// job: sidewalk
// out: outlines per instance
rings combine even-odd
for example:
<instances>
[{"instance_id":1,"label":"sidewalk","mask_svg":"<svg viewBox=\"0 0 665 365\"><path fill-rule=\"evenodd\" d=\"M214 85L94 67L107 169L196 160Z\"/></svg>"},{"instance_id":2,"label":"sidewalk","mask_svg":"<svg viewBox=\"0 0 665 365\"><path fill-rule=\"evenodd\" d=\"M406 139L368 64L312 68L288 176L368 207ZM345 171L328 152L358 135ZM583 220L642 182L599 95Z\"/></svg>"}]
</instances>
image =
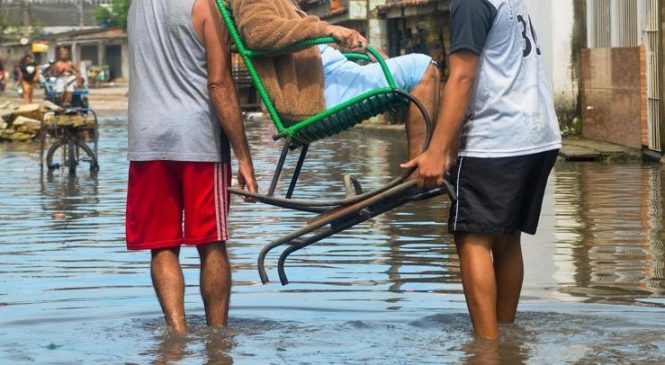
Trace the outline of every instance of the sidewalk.
<instances>
[{"instance_id":1,"label":"sidewalk","mask_svg":"<svg viewBox=\"0 0 665 365\"><path fill-rule=\"evenodd\" d=\"M88 97L89 98L90 106L102 116L111 116L126 115L128 106L128 96L127 98L128 87L124 86L125 87L114 87L94 89L90 89Z\"/></svg>"},{"instance_id":2,"label":"sidewalk","mask_svg":"<svg viewBox=\"0 0 665 365\"><path fill-rule=\"evenodd\" d=\"M126 115L128 104L127 92L129 87L123 86L119 87L114 87L94 89L90 89L88 97L91 106L99 115L110 116ZM23 104L22 99L18 96L14 90L9 89L0 94L0 101L8 100L17 105ZM43 89L36 89L33 97L35 104L44 100L44 93Z\"/></svg>"},{"instance_id":3,"label":"sidewalk","mask_svg":"<svg viewBox=\"0 0 665 365\"><path fill-rule=\"evenodd\" d=\"M566 161L606 161L610 162L629 161L638 161L642 160L642 151L638 149L627 147L606 142L592 140L581 137L572 137L563 139L563 146L560 151L559 155Z\"/></svg>"}]
</instances>

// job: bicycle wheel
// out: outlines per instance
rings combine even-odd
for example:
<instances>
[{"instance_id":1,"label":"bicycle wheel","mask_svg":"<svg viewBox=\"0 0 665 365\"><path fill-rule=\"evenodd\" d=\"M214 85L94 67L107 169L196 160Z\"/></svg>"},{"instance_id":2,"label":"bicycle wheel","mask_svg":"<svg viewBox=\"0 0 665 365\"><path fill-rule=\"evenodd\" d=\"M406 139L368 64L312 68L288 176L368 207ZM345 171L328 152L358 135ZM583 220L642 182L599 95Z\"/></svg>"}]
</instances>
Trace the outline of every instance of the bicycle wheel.
<instances>
[{"instance_id":1,"label":"bicycle wheel","mask_svg":"<svg viewBox=\"0 0 665 365\"><path fill-rule=\"evenodd\" d=\"M64 158L65 152L64 144L61 140L57 140L48 150L46 157L46 163L48 170L52 170L60 168L64 164L65 160ZM54 162L54 158L57 152L63 146L63 157L58 161Z\"/></svg>"},{"instance_id":2,"label":"bicycle wheel","mask_svg":"<svg viewBox=\"0 0 665 365\"><path fill-rule=\"evenodd\" d=\"M69 139L67 143L67 164L68 170L70 175L76 175L76 169L78 165L78 154L77 143L74 139Z\"/></svg>"},{"instance_id":3,"label":"bicycle wheel","mask_svg":"<svg viewBox=\"0 0 665 365\"><path fill-rule=\"evenodd\" d=\"M99 169L97 158L95 154L89 146L82 140L75 141L77 146L76 151L76 165L85 164L89 164L89 170L92 172L97 172ZM86 155L82 155L81 153L82 152Z\"/></svg>"},{"instance_id":4,"label":"bicycle wheel","mask_svg":"<svg viewBox=\"0 0 665 365\"><path fill-rule=\"evenodd\" d=\"M46 156L46 165L49 170L54 170L62 167L66 167L70 175L75 175L78 165L88 164L90 172L97 172L99 168L96 156L89 146L84 141L72 141L68 144L74 147L69 147L61 140L57 140L49 149ZM58 157L58 150L60 153L61 157Z\"/></svg>"}]
</instances>

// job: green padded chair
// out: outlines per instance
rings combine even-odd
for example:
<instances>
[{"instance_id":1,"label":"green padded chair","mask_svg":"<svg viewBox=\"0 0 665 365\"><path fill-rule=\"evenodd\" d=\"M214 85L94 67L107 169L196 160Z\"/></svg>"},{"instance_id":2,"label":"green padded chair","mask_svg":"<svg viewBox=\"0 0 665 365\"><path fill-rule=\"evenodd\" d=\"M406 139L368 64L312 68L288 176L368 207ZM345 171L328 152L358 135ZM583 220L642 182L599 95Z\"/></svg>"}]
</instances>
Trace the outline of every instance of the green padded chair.
<instances>
[{"instance_id":1,"label":"green padded chair","mask_svg":"<svg viewBox=\"0 0 665 365\"><path fill-rule=\"evenodd\" d=\"M315 199L300 200L292 198L293 193L310 144L318 140L327 138L352 127L371 117L390 111L395 111L411 103L418 107L427 124L428 136L423 150L427 147L432 134L432 121L422 104L405 90L397 88L392 75L381 55L371 47L367 47L368 54L356 53L345 53L346 58L355 61L372 62L372 57L381 65L388 86L367 92L304 120L286 124L277 111L260 78L253 63L254 58L296 51L321 44L336 43L334 38L326 37L302 41L282 49L265 51L250 50L245 45L238 32L231 13L220 0L215 0L238 52L242 57L253 82L276 128L275 140L285 139L285 143L268 191L266 195L252 193L229 187L229 192L275 206L318 214L303 227L287 235L280 237L263 247L259 255L257 266L262 283L269 282L264 263L267 254L276 247L289 245L279 258L278 265L279 278L284 286L288 281L284 268L285 260L290 254L355 225L410 202L427 199L444 193L455 199L454 191L449 182L443 187L423 192L415 187L415 181L407 179L416 169L410 169L387 184L368 192L363 192L358 181L345 175L346 197L342 199ZM294 170L285 198L273 197L288 153L297 148L301 149L300 156Z\"/></svg>"},{"instance_id":2,"label":"green padded chair","mask_svg":"<svg viewBox=\"0 0 665 365\"><path fill-rule=\"evenodd\" d=\"M326 207L350 204L386 190L405 180L411 172L407 172L388 185L364 194L358 189L350 189L359 194L353 197L342 199L297 201L292 197L309 145L315 141L327 138L346 130L374 116L387 112L396 111L413 102L420 108L428 124L428 128L431 136L431 121L422 105L406 91L398 88L385 61L379 53L369 45L366 53L344 53L347 58L354 61L372 62L372 57L380 64L387 82L388 86L369 91L304 120L286 123L275 107L253 63L253 59L288 52L293 52L317 45L335 43L334 37L324 37L302 41L282 49L270 50L252 50L247 48L239 33L230 10L223 4L222 0L216 0L224 22L228 29L238 52L243 59L252 80L276 128L275 140L286 139L285 144L267 195L252 195L250 196L266 203L288 208L313 211L319 211L321 207ZM286 194L286 199L273 198L288 152L301 147L301 154ZM251 193L230 189L233 193L248 196ZM355 187L359 186L358 182L352 181Z\"/></svg>"}]
</instances>

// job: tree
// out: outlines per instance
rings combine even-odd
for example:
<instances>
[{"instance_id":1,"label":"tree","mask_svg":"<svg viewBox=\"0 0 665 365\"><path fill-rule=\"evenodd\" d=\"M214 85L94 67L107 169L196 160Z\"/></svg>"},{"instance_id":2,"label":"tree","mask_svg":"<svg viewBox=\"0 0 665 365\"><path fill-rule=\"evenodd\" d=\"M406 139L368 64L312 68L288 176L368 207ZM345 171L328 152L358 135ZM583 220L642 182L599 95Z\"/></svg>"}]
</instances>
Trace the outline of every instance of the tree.
<instances>
[{"instance_id":1,"label":"tree","mask_svg":"<svg viewBox=\"0 0 665 365\"><path fill-rule=\"evenodd\" d=\"M8 40L7 34L8 30L11 26L8 18L4 12L0 12L0 43L2 43Z\"/></svg>"},{"instance_id":2,"label":"tree","mask_svg":"<svg viewBox=\"0 0 665 365\"><path fill-rule=\"evenodd\" d=\"M127 14L132 0L114 0L110 7L100 7L95 11L94 16L95 20L101 25L107 27L118 27L127 28Z\"/></svg>"}]
</instances>

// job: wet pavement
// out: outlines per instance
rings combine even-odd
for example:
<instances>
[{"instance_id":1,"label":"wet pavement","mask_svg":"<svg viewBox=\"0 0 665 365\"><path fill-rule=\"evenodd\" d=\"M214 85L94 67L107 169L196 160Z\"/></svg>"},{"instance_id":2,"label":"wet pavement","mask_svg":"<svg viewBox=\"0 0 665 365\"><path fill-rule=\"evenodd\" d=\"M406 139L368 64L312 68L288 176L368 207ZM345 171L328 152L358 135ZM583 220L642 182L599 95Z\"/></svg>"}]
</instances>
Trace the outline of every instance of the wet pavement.
<instances>
[{"instance_id":1,"label":"wet pavement","mask_svg":"<svg viewBox=\"0 0 665 365\"><path fill-rule=\"evenodd\" d=\"M662 165L637 162L611 164L560 162L555 167L545 198L539 234L524 237L526 277L517 324L503 327L501 342L476 341L471 338L455 251L446 227L448 201L443 197L395 210L290 256L286 269L292 283L284 288L277 283L261 285L254 265L260 247L273 238L301 226L310 215L234 200L230 217L232 237L228 247L234 269L234 285L229 329L206 329L198 287L198 261L195 248L183 249L182 258L187 285L186 304L190 320L190 333L183 337L166 334L149 279L149 253L124 251L124 206L126 190L126 120L107 118L102 121L99 174L82 171L72 179L64 171L40 172L38 144L0 144L0 364L446 364L451 363L504 364L530 364L665 363L665 170ZM358 129L312 147L298 197L343 193L342 175L349 172L361 177L364 186L376 186L397 174L406 150L400 132ZM261 186L265 190L280 147L271 141L272 129L268 122L258 119L248 125ZM276 281L276 254L267 259L270 277Z\"/></svg>"},{"instance_id":2,"label":"wet pavement","mask_svg":"<svg viewBox=\"0 0 665 365\"><path fill-rule=\"evenodd\" d=\"M559 155L567 161L604 161L617 162L640 161L644 159L649 159L649 155L644 155L640 149L628 147L606 142L591 140L580 136L565 138L561 149Z\"/></svg>"}]
</instances>

